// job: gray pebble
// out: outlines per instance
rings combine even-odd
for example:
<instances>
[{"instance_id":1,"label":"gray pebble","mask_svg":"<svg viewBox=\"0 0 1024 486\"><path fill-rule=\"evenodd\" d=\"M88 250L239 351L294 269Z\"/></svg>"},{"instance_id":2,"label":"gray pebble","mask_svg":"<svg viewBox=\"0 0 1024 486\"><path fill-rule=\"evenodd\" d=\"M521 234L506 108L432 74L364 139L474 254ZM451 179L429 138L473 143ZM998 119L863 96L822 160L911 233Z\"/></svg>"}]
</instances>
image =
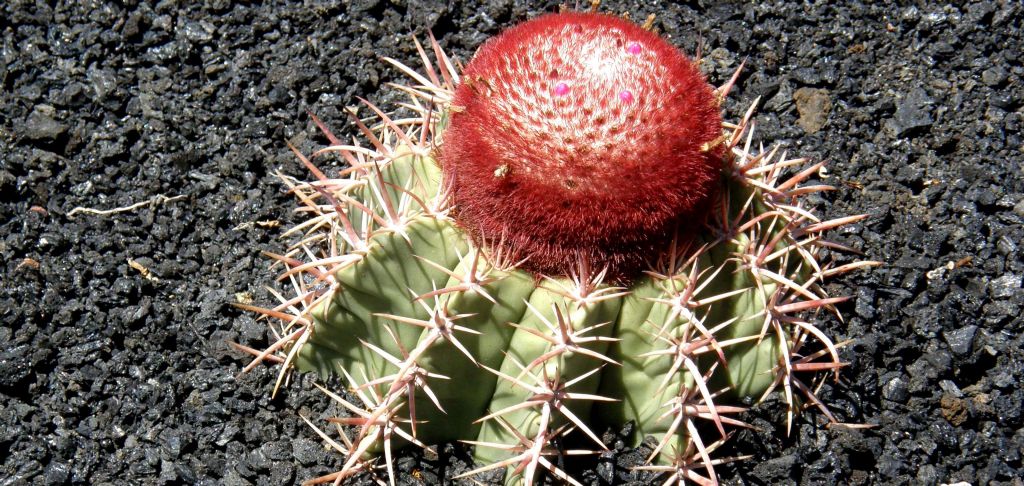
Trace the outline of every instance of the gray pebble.
<instances>
[{"instance_id":1,"label":"gray pebble","mask_svg":"<svg viewBox=\"0 0 1024 486\"><path fill-rule=\"evenodd\" d=\"M964 355L970 352L973 346L974 340L978 327L974 325L969 325L956 330L944 332L943 335L952 352L957 355Z\"/></svg>"}]
</instances>

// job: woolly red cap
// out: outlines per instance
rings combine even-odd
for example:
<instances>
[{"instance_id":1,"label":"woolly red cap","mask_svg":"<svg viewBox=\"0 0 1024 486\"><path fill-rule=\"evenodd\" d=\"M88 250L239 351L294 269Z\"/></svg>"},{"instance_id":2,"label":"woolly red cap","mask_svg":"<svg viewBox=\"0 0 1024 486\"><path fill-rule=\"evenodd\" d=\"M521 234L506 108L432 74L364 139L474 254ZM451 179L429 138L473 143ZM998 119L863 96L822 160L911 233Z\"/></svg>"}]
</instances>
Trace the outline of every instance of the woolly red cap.
<instances>
[{"instance_id":1,"label":"woolly red cap","mask_svg":"<svg viewBox=\"0 0 1024 486\"><path fill-rule=\"evenodd\" d=\"M527 258L525 268L553 274L569 274L581 258L593 268L609 267L616 276L638 271L656 248L682 224L703 222L706 202L716 188L722 163L720 150L706 148L722 135L719 105L712 90L694 64L674 46L629 21L607 15L588 13L549 14L516 26L484 44L466 68L450 109L450 121L439 153L458 223L476 239L499 245L516 258Z\"/></svg>"}]
</instances>

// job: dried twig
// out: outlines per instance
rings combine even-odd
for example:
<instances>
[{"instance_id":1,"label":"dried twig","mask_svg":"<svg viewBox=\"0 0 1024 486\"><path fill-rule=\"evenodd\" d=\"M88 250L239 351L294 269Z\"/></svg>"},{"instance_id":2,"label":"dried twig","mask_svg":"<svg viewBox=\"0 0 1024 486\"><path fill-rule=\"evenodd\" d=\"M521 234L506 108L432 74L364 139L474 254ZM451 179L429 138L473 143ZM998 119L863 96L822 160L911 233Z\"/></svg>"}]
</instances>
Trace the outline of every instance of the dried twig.
<instances>
[{"instance_id":1,"label":"dried twig","mask_svg":"<svg viewBox=\"0 0 1024 486\"><path fill-rule=\"evenodd\" d=\"M158 195L150 199L127 206L106 210L92 209L94 208L78 207L74 208L66 214L68 218L73 218L76 213L86 213L101 216L105 216L118 213L131 211L148 205L155 206L177 201L185 198L185 195L181 195L170 197L163 195Z\"/></svg>"},{"instance_id":2,"label":"dried twig","mask_svg":"<svg viewBox=\"0 0 1024 486\"><path fill-rule=\"evenodd\" d=\"M127 262L129 266L137 271L146 279L153 282L159 282L159 279L145 266L132 258L128 258Z\"/></svg>"}]
</instances>

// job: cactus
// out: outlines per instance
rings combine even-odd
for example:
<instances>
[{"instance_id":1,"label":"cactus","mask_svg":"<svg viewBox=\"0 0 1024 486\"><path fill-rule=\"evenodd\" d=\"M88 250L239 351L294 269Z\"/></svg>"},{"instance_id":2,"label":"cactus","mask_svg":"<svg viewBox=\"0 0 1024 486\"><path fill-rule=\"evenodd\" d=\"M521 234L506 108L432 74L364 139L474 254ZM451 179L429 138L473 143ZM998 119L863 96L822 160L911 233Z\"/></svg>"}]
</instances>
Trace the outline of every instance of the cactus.
<instances>
[{"instance_id":1,"label":"cactus","mask_svg":"<svg viewBox=\"0 0 1024 486\"><path fill-rule=\"evenodd\" d=\"M507 478L532 483L544 472L578 485L551 457L557 454L588 454L605 450L599 432L635 421L634 445L651 435L658 444L643 468L679 481L716 482L715 466L737 459L712 457L741 422L742 398L761 399L780 389L792 416L808 402L837 422L814 393L820 380L842 368L836 344L807 318L847 299L824 294L822 278L876 264L864 261L835 266L818 261L823 249L843 248L822 238L825 231L863 219L863 215L822 221L800 202L802 196L832 187L802 184L823 166L787 158L777 149L753 151L751 110L737 123L721 123L718 107L737 79L712 90L688 59L659 37L624 20L599 14L570 13L544 16L514 28L483 46L462 76L431 37L435 63L417 41L423 75L390 58L386 60L410 76L408 118L397 119L365 102L379 122L373 127L352 116L370 146L343 143L313 117L332 144L309 157L291 148L316 179L305 183L281 175L309 218L285 234L300 237L283 255L272 254L295 293L270 309L237 304L284 323L272 328L277 340L248 365L271 359L284 364L278 383L293 369L343 377L348 393L320 388L351 413L333 422L350 426L338 441L304 418L343 458L340 470L310 483L336 481L383 466L394 485L393 454L397 448L460 440L474 445L480 467L462 476L503 469ZM312 160L339 155L348 167L328 176ZM577 435L589 448L577 450L559 448L565 435Z\"/></svg>"}]
</instances>

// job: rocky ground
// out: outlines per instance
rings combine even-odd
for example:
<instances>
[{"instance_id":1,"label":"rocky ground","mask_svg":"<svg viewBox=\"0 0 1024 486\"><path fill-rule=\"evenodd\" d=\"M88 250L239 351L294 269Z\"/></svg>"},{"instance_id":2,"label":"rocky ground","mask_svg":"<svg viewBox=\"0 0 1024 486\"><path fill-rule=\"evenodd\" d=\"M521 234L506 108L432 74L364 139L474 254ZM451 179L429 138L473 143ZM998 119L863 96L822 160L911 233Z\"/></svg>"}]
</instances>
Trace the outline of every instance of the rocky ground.
<instances>
[{"instance_id":1,"label":"rocky ground","mask_svg":"<svg viewBox=\"0 0 1024 486\"><path fill-rule=\"evenodd\" d=\"M227 340L265 345L266 327L227 304L238 299L270 300L263 288L274 276L259 251L279 248L282 228L293 222L292 203L272 173L303 174L284 144L289 140L307 149L324 143L305 112L315 112L342 135L354 133L341 111L359 95L385 105L394 98L380 90L400 75L377 59L384 54L414 64L413 36L432 30L449 52L463 60L500 28L557 8L554 2L317 1L235 5L231 2L35 2L11 0L0 6L0 449L1 484L285 484L327 473L340 464L297 416L324 417L328 401L302 376L272 400L273 367L238 376L243 360L224 346ZM826 324L831 335L856 341L844 351L843 382L822 392L842 420L878 425L870 430L824 429L821 414L805 414L787 439L776 400L758 406L747 418L760 429L739 434L729 453L754 455L754 459L718 470L729 484L1021 484L1024 443L1023 227L1021 26L1024 10L1018 1L911 5L770 3L605 1L601 9L641 19L656 13L655 27L688 53L701 44L710 81L722 84L743 59L747 67L728 107L734 117L760 96L758 132L762 140L828 163L828 182L841 188L817 201L826 216L867 213L872 217L834 236L887 265L832 282L831 291L857 297L840 308L847 320ZM467 469L466 450L449 444L435 460L413 455L398 461L403 483L433 483ZM637 464L638 452L620 449L578 469L587 484L642 483L626 466ZM127 208L102 214L74 210Z\"/></svg>"}]
</instances>

